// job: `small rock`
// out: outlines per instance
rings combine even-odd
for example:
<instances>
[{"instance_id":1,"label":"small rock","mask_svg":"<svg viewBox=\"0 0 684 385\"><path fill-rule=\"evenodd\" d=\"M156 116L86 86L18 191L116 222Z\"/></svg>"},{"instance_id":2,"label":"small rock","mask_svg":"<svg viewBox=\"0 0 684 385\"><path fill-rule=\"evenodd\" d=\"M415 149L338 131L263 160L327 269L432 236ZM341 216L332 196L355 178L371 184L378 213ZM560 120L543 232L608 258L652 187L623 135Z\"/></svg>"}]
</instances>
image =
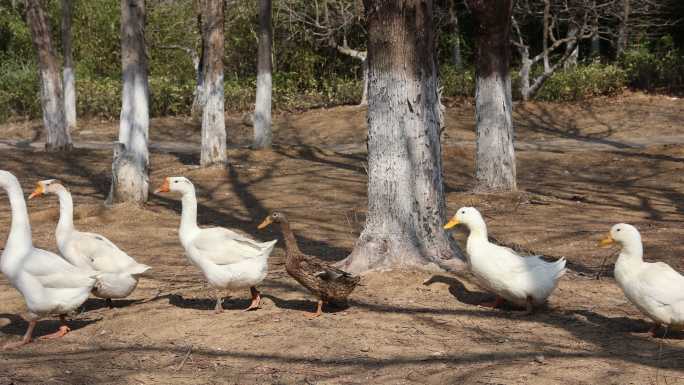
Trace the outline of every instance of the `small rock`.
<instances>
[{"instance_id":1,"label":"small rock","mask_svg":"<svg viewBox=\"0 0 684 385\"><path fill-rule=\"evenodd\" d=\"M363 347L359 350L362 352L369 352L370 348L369 350L369 347Z\"/></svg>"},{"instance_id":2,"label":"small rock","mask_svg":"<svg viewBox=\"0 0 684 385\"><path fill-rule=\"evenodd\" d=\"M544 364L545 362L545 357L542 355L536 355L534 359L536 363Z\"/></svg>"}]
</instances>

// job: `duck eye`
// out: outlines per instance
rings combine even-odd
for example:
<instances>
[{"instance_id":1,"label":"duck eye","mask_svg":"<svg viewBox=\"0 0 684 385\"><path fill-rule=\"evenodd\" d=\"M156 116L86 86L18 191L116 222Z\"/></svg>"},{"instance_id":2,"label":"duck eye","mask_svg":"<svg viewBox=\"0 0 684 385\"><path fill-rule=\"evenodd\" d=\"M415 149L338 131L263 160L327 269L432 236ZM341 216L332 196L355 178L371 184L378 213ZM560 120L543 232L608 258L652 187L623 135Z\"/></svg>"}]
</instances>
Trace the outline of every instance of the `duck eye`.
<instances>
[{"instance_id":1,"label":"duck eye","mask_svg":"<svg viewBox=\"0 0 684 385\"><path fill-rule=\"evenodd\" d=\"M178 183L178 180L177 180L172 183Z\"/></svg>"},{"instance_id":2,"label":"duck eye","mask_svg":"<svg viewBox=\"0 0 684 385\"><path fill-rule=\"evenodd\" d=\"M615 230L618 232L622 230L619 228Z\"/></svg>"}]
</instances>

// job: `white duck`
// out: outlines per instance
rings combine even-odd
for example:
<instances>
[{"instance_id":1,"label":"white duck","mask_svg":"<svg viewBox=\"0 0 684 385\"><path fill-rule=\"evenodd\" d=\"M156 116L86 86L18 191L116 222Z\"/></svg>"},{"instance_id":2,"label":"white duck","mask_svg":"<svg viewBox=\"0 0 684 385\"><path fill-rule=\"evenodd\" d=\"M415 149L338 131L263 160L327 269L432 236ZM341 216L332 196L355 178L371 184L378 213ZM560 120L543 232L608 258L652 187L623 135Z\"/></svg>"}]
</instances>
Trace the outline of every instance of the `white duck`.
<instances>
[{"instance_id":1,"label":"white duck","mask_svg":"<svg viewBox=\"0 0 684 385\"><path fill-rule=\"evenodd\" d=\"M28 328L21 341L5 345L4 349L14 348L29 343L38 318L50 315L59 315L62 324L57 332L40 338L55 338L63 336L70 330L65 321L65 316L85 302L96 282L96 272L74 266L57 255L33 246L30 225L26 205L21 187L15 176L8 172L0 170L0 186L7 192L10 201L12 217L9 236L0 259L0 269L10 282L23 296L29 312L25 318L29 323Z\"/></svg>"},{"instance_id":2,"label":"white duck","mask_svg":"<svg viewBox=\"0 0 684 385\"><path fill-rule=\"evenodd\" d=\"M98 272L98 281L93 290L93 294L101 298L105 298L109 307L112 307L111 298L125 298L137 287L139 276L151 268L146 265L138 263L131 257L106 238L98 234L77 231L74 227L73 220L73 203L71 193L58 181L53 179L38 182L36 187L29 199L47 194L54 194L58 196L60 207L60 216L55 235L58 247L63 257L73 265Z\"/></svg>"},{"instance_id":3,"label":"white duck","mask_svg":"<svg viewBox=\"0 0 684 385\"><path fill-rule=\"evenodd\" d=\"M463 223L470 231L467 241L467 252L469 259L471 271L480 280L484 287L497 295L496 302L487 305L495 307L501 304L504 299L521 306L525 306L528 313L532 311L534 305L539 305L545 302L548 297L556 287L558 280L565 272L566 260L562 258L554 262L546 262L538 256L522 257L509 248L497 245L489 242L486 225L481 215L474 207L462 207L443 228L447 229Z\"/></svg>"},{"instance_id":4,"label":"white duck","mask_svg":"<svg viewBox=\"0 0 684 385\"><path fill-rule=\"evenodd\" d=\"M614 277L626 296L639 310L656 322L649 332L654 333L660 325L665 325L674 330L684 329L684 277L664 262L649 263L643 261L643 248L640 234L634 226L623 223L613 225L608 236L599 243L604 247L618 242L622 249L614 267Z\"/></svg>"},{"instance_id":5,"label":"white duck","mask_svg":"<svg viewBox=\"0 0 684 385\"><path fill-rule=\"evenodd\" d=\"M235 232L221 227L205 228L199 228L197 224L197 203L194 185L186 177L167 177L162 185L155 193L175 191L182 193L182 213L179 231L179 237L189 260L200 269L205 277L212 286L219 289L227 289L250 288L252 299L250 306L245 311L259 308L260 294L256 287L266 276L268 271L267 260L277 240L262 243L246 237ZM216 313L223 312L221 295L218 295L215 309Z\"/></svg>"}]
</instances>

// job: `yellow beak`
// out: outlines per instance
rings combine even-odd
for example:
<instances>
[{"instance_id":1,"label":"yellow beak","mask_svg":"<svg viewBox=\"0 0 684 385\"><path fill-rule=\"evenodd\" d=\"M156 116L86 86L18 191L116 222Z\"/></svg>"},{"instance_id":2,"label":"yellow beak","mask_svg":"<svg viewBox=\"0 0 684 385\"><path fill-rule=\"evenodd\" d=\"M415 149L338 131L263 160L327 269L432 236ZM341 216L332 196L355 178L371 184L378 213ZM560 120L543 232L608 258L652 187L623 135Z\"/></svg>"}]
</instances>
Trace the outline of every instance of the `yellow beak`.
<instances>
[{"instance_id":1,"label":"yellow beak","mask_svg":"<svg viewBox=\"0 0 684 385\"><path fill-rule=\"evenodd\" d=\"M261 224L258 225L258 229L262 229L268 226L273 223L271 217L270 219L270 216L264 219Z\"/></svg>"},{"instance_id":2,"label":"yellow beak","mask_svg":"<svg viewBox=\"0 0 684 385\"><path fill-rule=\"evenodd\" d=\"M154 191L155 194L158 194L164 192L169 192L170 190L169 186L169 182L168 178L165 178L163 183L159 188Z\"/></svg>"},{"instance_id":3,"label":"yellow beak","mask_svg":"<svg viewBox=\"0 0 684 385\"><path fill-rule=\"evenodd\" d=\"M28 198L29 200L39 196L42 196L45 192L44 188L42 184L38 183L36 186L36 187L32 193L30 194Z\"/></svg>"},{"instance_id":4,"label":"yellow beak","mask_svg":"<svg viewBox=\"0 0 684 385\"><path fill-rule=\"evenodd\" d=\"M448 223L443 226L445 230L446 229L449 229L460 224L460 223L457 218L452 218Z\"/></svg>"},{"instance_id":5,"label":"yellow beak","mask_svg":"<svg viewBox=\"0 0 684 385\"><path fill-rule=\"evenodd\" d=\"M611 245L615 243L614 239L609 235L608 235L598 243L598 246L601 247L606 247Z\"/></svg>"}]
</instances>

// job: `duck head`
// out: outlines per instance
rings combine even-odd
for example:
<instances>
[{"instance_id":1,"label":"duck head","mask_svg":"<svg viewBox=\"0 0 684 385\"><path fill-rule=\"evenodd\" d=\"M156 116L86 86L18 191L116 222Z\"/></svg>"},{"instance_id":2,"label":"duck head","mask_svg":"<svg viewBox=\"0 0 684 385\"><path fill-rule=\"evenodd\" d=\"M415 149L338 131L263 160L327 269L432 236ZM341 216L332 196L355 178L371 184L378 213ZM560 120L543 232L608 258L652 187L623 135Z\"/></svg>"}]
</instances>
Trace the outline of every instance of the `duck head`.
<instances>
[{"instance_id":1,"label":"duck head","mask_svg":"<svg viewBox=\"0 0 684 385\"><path fill-rule=\"evenodd\" d=\"M478 210L472 207L460 207L456 213L447 224L444 225L444 229L449 229L455 226L462 224L466 226L471 230L480 226L484 225L484 221L481 215Z\"/></svg>"},{"instance_id":2,"label":"duck head","mask_svg":"<svg viewBox=\"0 0 684 385\"><path fill-rule=\"evenodd\" d=\"M599 242L599 246L606 247L612 245L616 243L624 247L635 243L641 243L641 237L639 232L634 226L624 223L614 224L611 229L608 235Z\"/></svg>"},{"instance_id":3,"label":"duck head","mask_svg":"<svg viewBox=\"0 0 684 385\"><path fill-rule=\"evenodd\" d=\"M285 214L282 213L277 211L275 211L271 213L260 223L262 224L258 225L258 229L262 229L268 226L273 223L278 223L287 222L287 218L286 218Z\"/></svg>"},{"instance_id":4,"label":"duck head","mask_svg":"<svg viewBox=\"0 0 684 385\"><path fill-rule=\"evenodd\" d=\"M36 186L33 192L28 197L29 200L38 197L40 197L46 194L56 194L60 191L66 189L59 180L53 179L44 180L37 182Z\"/></svg>"},{"instance_id":5,"label":"duck head","mask_svg":"<svg viewBox=\"0 0 684 385\"><path fill-rule=\"evenodd\" d=\"M166 177L164 180L162 185L157 189L153 192L156 194L167 192L178 192L183 193L190 192L194 191L194 187L191 181L184 177Z\"/></svg>"}]
</instances>

